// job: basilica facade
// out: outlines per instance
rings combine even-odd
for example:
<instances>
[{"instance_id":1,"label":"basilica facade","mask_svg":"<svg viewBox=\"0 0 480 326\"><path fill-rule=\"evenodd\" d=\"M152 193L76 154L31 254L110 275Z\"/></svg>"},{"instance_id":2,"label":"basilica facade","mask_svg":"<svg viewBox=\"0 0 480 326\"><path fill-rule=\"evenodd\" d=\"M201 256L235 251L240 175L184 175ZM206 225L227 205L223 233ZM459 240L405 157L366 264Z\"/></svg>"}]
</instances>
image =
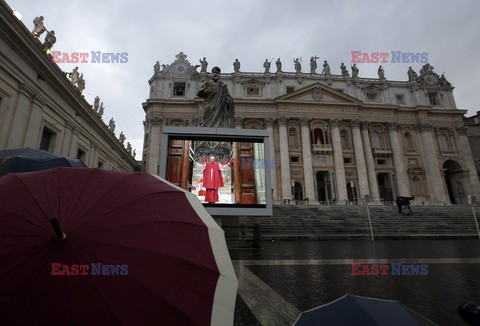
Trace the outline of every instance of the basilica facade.
<instances>
[{"instance_id":1,"label":"basilica facade","mask_svg":"<svg viewBox=\"0 0 480 326\"><path fill-rule=\"evenodd\" d=\"M262 72L242 72L239 61L235 59L233 72L221 72L220 79L227 86L235 104L235 127L245 129L266 129L270 137L269 151L272 159L279 163L277 168L270 169L274 202L279 203L297 200L310 204L347 204L368 201L374 203L392 203L397 196L414 197L414 202L421 204L466 204L469 195L480 197L480 186L463 118L466 111L456 107L451 85L444 76L437 75L429 64L424 65L417 75L412 69L408 71L409 81L391 81L384 78L383 69L379 70L379 78L363 78L354 67L352 77L343 65L341 75L332 74L326 61L322 73L316 69L316 58L312 58L308 69L302 69L300 62L295 62L295 72L286 71L279 58L271 68L267 59ZM162 129L167 126L198 127L203 117L203 100L197 97L197 91L209 77L206 58L200 61L200 65L191 64L182 51L171 64L161 66L157 63L150 81L150 96L142 105L146 114L145 125L144 152L142 162L144 171L159 174L161 152L169 149L167 144L161 144Z\"/></svg>"}]
</instances>

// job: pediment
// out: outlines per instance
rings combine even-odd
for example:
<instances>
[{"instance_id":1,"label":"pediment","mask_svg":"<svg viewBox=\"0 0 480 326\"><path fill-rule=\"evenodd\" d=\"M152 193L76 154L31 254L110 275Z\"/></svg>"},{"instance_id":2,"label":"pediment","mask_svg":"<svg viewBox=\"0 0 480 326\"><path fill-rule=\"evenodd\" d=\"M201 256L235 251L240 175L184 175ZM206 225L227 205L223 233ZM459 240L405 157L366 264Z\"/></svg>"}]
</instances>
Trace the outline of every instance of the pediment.
<instances>
[{"instance_id":1,"label":"pediment","mask_svg":"<svg viewBox=\"0 0 480 326\"><path fill-rule=\"evenodd\" d=\"M349 95L345 94L340 91L327 86L320 83L314 83L314 84L298 89L291 93L287 94L281 96L276 99L277 102L284 102L282 101L291 102L291 101L298 102L326 103L341 103L360 104L363 102Z\"/></svg>"}]
</instances>

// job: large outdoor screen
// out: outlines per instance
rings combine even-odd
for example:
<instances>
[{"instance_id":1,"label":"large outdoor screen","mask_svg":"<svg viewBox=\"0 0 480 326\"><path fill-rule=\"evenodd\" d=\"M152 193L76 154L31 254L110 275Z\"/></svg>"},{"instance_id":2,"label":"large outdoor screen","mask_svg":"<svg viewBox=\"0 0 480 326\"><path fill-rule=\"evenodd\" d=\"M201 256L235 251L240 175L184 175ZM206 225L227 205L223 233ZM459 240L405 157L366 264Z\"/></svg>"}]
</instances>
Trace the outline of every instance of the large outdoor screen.
<instances>
[{"instance_id":1,"label":"large outdoor screen","mask_svg":"<svg viewBox=\"0 0 480 326\"><path fill-rule=\"evenodd\" d=\"M268 132L264 130L223 129L199 128L165 127L162 140L162 146L160 175L168 181L194 194L212 215L271 215L271 198L270 169L278 168L278 162L268 159L269 153Z\"/></svg>"}]
</instances>

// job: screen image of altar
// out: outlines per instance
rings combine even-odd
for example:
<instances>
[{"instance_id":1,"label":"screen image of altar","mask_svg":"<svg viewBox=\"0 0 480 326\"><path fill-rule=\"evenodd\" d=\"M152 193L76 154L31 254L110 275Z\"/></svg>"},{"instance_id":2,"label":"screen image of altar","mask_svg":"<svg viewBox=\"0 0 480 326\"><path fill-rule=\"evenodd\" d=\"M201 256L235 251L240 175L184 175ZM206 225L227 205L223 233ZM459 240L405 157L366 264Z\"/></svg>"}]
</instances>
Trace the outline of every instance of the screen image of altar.
<instances>
[{"instance_id":1,"label":"screen image of altar","mask_svg":"<svg viewBox=\"0 0 480 326\"><path fill-rule=\"evenodd\" d=\"M260 142L251 142L204 140L173 139L169 141L166 176L167 180L195 194L202 203L209 205L266 205L266 180L265 175L270 168L276 168L276 162L270 162L265 157L264 143Z\"/></svg>"}]
</instances>

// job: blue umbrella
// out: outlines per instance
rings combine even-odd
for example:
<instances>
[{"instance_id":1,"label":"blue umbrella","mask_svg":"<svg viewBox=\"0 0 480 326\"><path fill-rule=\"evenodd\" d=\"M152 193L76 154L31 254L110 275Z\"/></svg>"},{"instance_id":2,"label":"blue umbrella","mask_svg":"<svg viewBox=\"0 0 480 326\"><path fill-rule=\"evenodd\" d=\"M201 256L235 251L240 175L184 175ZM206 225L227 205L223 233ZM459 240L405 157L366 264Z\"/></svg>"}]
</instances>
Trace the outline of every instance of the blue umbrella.
<instances>
[{"instance_id":1,"label":"blue umbrella","mask_svg":"<svg viewBox=\"0 0 480 326\"><path fill-rule=\"evenodd\" d=\"M385 300L358 296L347 294L336 300L308 311L302 312L294 324L298 326L307 326L320 325L324 326L333 325L337 326L348 325L386 325L397 326L416 325L437 325L397 301Z\"/></svg>"},{"instance_id":2,"label":"blue umbrella","mask_svg":"<svg viewBox=\"0 0 480 326\"><path fill-rule=\"evenodd\" d=\"M54 168L59 167L79 167L86 168L86 165L81 160L68 158L55 155L46 151L29 148L22 148L18 149L0 150L0 177L6 174L11 173L29 172Z\"/></svg>"}]
</instances>

